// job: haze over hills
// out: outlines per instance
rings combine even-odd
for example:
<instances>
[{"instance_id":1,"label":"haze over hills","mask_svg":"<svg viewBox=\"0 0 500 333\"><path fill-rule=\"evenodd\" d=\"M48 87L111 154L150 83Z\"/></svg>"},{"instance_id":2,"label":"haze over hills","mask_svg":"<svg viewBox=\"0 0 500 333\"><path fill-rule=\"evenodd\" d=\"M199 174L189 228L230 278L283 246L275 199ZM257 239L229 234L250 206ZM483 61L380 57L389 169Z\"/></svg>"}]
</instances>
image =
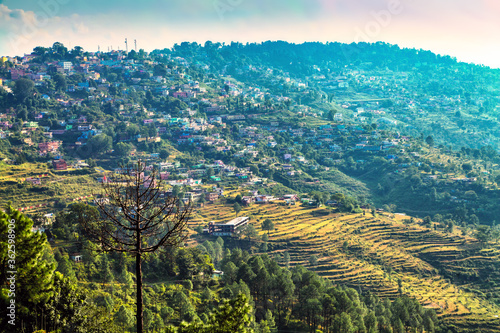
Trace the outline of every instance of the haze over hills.
<instances>
[{"instance_id":1,"label":"haze over hills","mask_svg":"<svg viewBox=\"0 0 500 333\"><path fill-rule=\"evenodd\" d=\"M30 56L1 58L0 117L0 203L21 210L49 240L37 257L38 263L48 263L72 281L46 276L54 285L73 284L88 293L97 325L102 325L101 309L114 315L110 325L133 331L131 291L133 256L90 252L88 236L82 229L82 221L97 216L96 204L106 199L100 195L103 184L112 183L125 166L144 162L146 176L155 169L163 182L162 195L193 203L186 248L168 250L170 257L158 252L145 259L147 327L154 332L185 320L195 326L199 317L207 324L217 306L243 291L253 308L248 323L259 333L276 328L303 331L349 324L361 331L374 314L377 330L402 327L456 332L496 331L500 304L498 203L500 179L499 162L499 70L458 62L453 58L383 43L365 44L264 42L260 44L181 43L168 50L142 51L88 52L79 47L69 50L59 42L49 48L37 47ZM227 222L235 215L250 217L249 227L223 240L207 233L208 221ZM272 293L279 279L294 280L285 300ZM345 311L328 307L328 296L338 302L350 298ZM41 309L65 305L46 300L33 302ZM226 272L224 279L210 279L213 268ZM426 310L407 300L404 295L415 298ZM405 317L402 308L419 316ZM268 218L274 227L262 227ZM259 281L269 281L268 287L259 286ZM393 301L386 304L372 295ZM353 289L332 289L334 285Z\"/></svg>"}]
</instances>

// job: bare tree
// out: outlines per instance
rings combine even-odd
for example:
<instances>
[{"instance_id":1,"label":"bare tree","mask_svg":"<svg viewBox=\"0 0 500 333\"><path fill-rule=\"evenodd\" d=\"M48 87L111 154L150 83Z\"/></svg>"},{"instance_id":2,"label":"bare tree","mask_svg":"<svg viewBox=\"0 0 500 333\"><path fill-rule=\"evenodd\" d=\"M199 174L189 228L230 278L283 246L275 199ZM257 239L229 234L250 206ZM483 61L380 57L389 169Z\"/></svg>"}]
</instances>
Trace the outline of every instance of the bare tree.
<instances>
[{"instance_id":1,"label":"bare tree","mask_svg":"<svg viewBox=\"0 0 500 333\"><path fill-rule=\"evenodd\" d=\"M132 167L128 166L110 179L103 179L103 198L95 201L101 213L101 220L84 221L84 227L89 237L99 246L100 250L110 252L126 252L135 255L136 261L137 317L137 332L143 333L143 306L142 283L142 258L145 253L154 252L162 247L179 247L187 237L186 229L191 210L191 203L183 205L180 199L174 196L167 196L164 190L157 170L147 171L144 162L139 162Z\"/></svg>"}]
</instances>

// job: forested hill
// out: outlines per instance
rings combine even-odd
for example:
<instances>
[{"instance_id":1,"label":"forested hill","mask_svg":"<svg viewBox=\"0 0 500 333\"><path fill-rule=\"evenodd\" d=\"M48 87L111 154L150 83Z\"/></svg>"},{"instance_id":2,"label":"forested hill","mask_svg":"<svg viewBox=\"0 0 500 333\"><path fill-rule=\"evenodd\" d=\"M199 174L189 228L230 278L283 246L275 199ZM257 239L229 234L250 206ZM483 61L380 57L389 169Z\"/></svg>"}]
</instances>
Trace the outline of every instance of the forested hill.
<instances>
[{"instance_id":1,"label":"forested hill","mask_svg":"<svg viewBox=\"0 0 500 333\"><path fill-rule=\"evenodd\" d=\"M263 43L259 45L223 45L207 42L204 47L190 42L156 52L86 52L79 46L70 51L59 42L50 48L38 47L23 57L1 57L0 70L0 207L6 207L0 218L0 262L9 260L7 229L14 227L18 249L19 273L16 288L24 293L16 299L20 323L35 330L54 331L63 326L72 332L135 331L133 274L140 279L132 254L102 253L101 244L81 227L89 219L101 220L96 205L107 204L100 187L124 184L114 178L136 165L145 167L133 173L139 181L155 173L159 182L147 181L162 198L177 198L180 205L170 211L181 212L193 206L186 243L144 257L144 326L151 332L214 332L213 327L234 319L253 333L302 331L345 332L478 332L497 332L500 301L499 268L500 161L497 108L499 71L457 62L451 58L384 44L367 45ZM237 215L248 217L248 225L223 239L210 232L210 221L229 222ZM7 276L0 274L1 294L7 295ZM222 332L246 332L237 328Z\"/></svg>"},{"instance_id":2,"label":"forested hill","mask_svg":"<svg viewBox=\"0 0 500 333\"><path fill-rule=\"evenodd\" d=\"M428 51L412 49L403 49L396 45L381 43L372 44L308 43L297 45L284 42L267 42L260 44L249 44L233 43L223 46L218 43L207 42L203 47L195 43L183 43L172 48L174 55L210 64L212 71L223 72L248 83L261 84L273 92L287 95L299 84L305 84L304 89L292 95L297 103L318 107L323 110L343 110L346 116L353 118L357 116L356 109L363 108L365 117L388 124L396 130L415 136L432 134L438 144L449 145L456 149L464 146L478 148L489 145L499 148L499 92L500 70L458 62L450 56L441 56Z\"/></svg>"}]
</instances>

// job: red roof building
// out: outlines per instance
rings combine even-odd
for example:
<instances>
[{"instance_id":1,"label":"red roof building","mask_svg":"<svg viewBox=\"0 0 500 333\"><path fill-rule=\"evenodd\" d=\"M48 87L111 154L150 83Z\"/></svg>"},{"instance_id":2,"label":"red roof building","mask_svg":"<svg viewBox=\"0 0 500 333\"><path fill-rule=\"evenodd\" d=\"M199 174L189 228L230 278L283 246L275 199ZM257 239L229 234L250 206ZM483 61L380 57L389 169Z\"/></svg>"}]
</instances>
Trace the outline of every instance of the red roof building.
<instances>
[{"instance_id":1,"label":"red roof building","mask_svg":"<svg viewBox=\"0 0 500 333\"><path fill-rule=\"evenodd\" d=\"M55 170L67 170L67 163L62 159L58 159L60 160L55 160L52 162Z\"/></svg>"}]
</instances>

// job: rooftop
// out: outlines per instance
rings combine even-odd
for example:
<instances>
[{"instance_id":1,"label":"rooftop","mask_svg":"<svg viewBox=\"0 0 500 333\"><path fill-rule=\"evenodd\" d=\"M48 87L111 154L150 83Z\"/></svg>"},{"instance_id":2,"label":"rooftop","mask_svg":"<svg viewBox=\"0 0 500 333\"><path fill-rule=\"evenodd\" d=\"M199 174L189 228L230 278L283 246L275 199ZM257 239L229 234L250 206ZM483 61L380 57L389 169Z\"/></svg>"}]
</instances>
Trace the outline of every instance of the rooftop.
<instances>
[{"instance_id":1,"label":"rooftop","mask_svg":"<svg viewBox=\"0 0 500 333\"><path fill-rule=\"evenodd\" d=\"M223 222L215 223L218 224L231 225L235 225L235 226L241 223L246 221L249 218L245 216L239 216L241 217L237 217L232 220L229 221L225 223Z\"/></svg>"}]
</instances>

